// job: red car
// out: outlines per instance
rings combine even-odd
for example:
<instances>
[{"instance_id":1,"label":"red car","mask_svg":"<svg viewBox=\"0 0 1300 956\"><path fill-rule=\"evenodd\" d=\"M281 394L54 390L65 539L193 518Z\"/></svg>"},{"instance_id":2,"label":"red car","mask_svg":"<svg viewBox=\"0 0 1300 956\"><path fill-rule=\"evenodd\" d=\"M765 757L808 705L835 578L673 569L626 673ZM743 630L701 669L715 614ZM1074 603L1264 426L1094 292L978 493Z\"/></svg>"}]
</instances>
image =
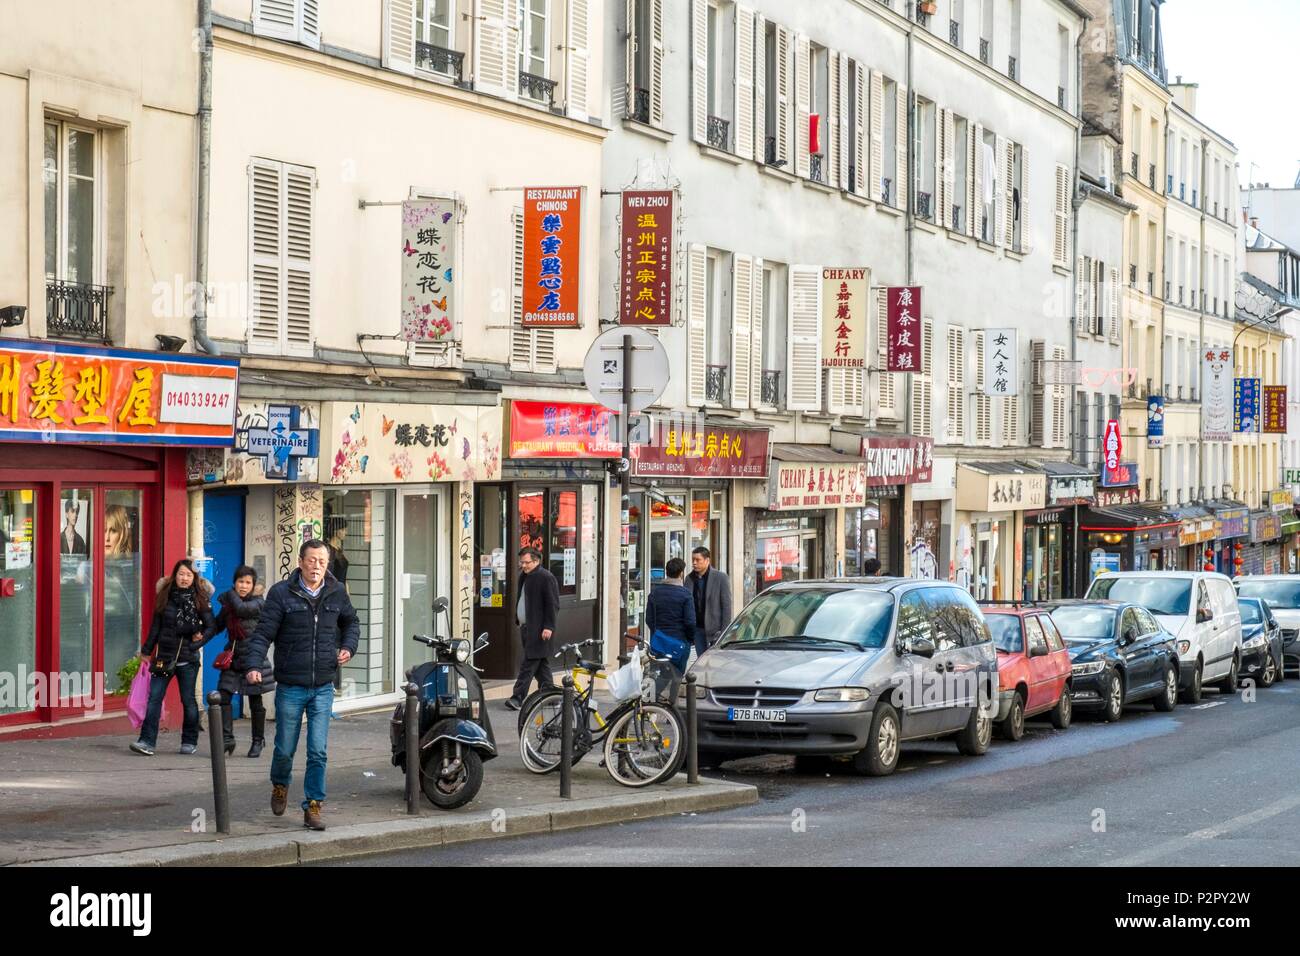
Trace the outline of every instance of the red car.
<instances>
[{"instance_id":1,"label":"red car","mask_svg":"<svg viewBox=\"0 0 1300 956\"><path fill-rule=\"evenodd\" d=\"M1072 671L1071 660L1063 639L1047 611L1033 606L1002 605L982 607L997 649L999 684L999 708L997 726L1005 740L1019 740L1024 734L1026 718L1049 712L1053 726L1062 730L1070 725L1072 713L1069 683Z\"/></svg>"}]
</instances>

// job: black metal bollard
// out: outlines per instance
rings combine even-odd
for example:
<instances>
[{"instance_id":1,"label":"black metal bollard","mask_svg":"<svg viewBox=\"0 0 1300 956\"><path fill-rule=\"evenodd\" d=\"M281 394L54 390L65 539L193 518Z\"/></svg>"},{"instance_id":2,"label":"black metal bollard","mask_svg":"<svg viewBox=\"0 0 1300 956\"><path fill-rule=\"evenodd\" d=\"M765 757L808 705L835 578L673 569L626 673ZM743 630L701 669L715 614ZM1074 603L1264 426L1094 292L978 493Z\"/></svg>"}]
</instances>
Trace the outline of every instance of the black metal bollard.
<instances>
[{"instance_id":1,"label":"black metal bollard","mask_svg":"<svg viewBox=\"0 0 1300 956\"><path fill-rule=\"evenodd\" d=\"M562 708L562 742L560 772L560 797L568 799L571 795L571 787L574 735L574 680L571 674L567 674L563 679Z\"/></svg>"},{"instance_id":2,"label":"black metal bollard","mask_svg":"<svg viewBox=\"0 0 1300 956\"><path fill-rule=\"evenodd\" d=\"M696 688L697 676L693 673L688 673L685 679L687 694L686 704L687 764L687 779L689 784L695 784L699 783Z\"/></svg>"},{"instance_id":3,"label":"black metal bollard","mask_svg":"<svg viewBox=\"0 0 1300 956\"><path fill-rule=\"evenodd\" d=\"M412 815L419 815L420 780L419 715L418 696L421 688L415 682L409 682L406 686L406 707L404 713L404 719L406 754L405 761L407 814Z\"/></svg>"},{"instance_id":4,"label":"black metal bollard","mask_svg":"<svg viewBox=\"0 0 1300 956\"><path fill-rule=\"evenodd\" d=\"M215 812L218 832L224 834L230 834L230 813L221 710L222 698L220 692L214 691L207 695L208 711L208 725L211 757Z\"/></svg>"}]
</instances>

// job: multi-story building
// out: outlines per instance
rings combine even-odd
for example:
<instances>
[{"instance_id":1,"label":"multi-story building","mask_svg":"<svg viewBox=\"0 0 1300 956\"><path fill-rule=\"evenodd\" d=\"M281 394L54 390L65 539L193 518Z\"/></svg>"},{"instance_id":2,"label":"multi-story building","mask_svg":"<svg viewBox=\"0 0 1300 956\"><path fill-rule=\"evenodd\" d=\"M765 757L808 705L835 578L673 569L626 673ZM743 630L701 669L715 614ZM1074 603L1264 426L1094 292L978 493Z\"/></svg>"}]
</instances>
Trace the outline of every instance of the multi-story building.
<instances>
[{"instance_id":1,"label":"multi-story building","mask_svg":"<svg viewBox=\"0 0 1300 956\"><path fill-rule=\"evenodd\" d=\"M933 14L902 3L738 4L721 0L632 0L624 20L610 24L606 76L616 110L604 157L606 189L672 189L678 205L676 306L672 325L657 331L672 360L672 379L657 411L665 418L694 416L701 440L764 432L772 448L771 474L757 480L710 458L665 469L659 453L637 463L631 575L641 585L656 578L665 559L705 543L733 579L737 601L787 577L859 573L867 557L879 557L886 569L976 582L982 598L1021 594L1018 567L1027 540L1060 594L1063 539L1042 545L1029 511L1046 511L1046 473L1025 460L1068 457L1069 385L1043 382L1043 362L1069 359L1073 253L1069 229L1078 103L1076 52L1083 11L1072 2L966 3L942 0ZM835 343L822 337L822 315L838 290L823 291L824 269L860 269L869 286L864 368L823 367ZM888 342L884 288L921 286L920 365L911 375L884 372ZM981 358L995 347L985 332L998 327L1017 330L1016 394L990 395ZM608 241L601 259L602 318L619 316L620 269ZM844 501L824 487L825 477L866 469L869 489ZM619 235L618 208L603 206L603 234ZM663 434L670 455L679 434Z\"/></svg>"}]
</instances>

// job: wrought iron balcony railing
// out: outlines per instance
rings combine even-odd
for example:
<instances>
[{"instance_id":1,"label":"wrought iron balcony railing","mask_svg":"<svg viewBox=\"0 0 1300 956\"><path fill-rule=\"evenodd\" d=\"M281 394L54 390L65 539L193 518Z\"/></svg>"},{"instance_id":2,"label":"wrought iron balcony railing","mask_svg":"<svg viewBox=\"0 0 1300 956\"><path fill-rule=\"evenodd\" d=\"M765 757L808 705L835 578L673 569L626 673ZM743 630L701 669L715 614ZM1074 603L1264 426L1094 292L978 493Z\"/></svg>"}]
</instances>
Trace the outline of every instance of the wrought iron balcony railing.
<instances>
[{"instance_id":1,"label":"wrought iron balcony railing","mask_svg":"<svg viewBox=\"0 0 1300 956\"><path fill-rule=\"evenodd\" d=\"M634 92L633 119L639 122L649 124L650 120L650 90L641 88L637 88Z\"/></svg>"},{"instance_id":2,"label":"wrought iron balcony railing","mask_svg":"<svg viewBox=\"0 0 1300 956\"><path fill-rule=\"evenodd\" d=\"M1131 264L1129 268L1129 281L1131 286L1136 287L1137 279L1137 264Z\"/></svg>"},{"instance_id":3,"label":"wrought iron balcony railing","mask_svg":"<svg viewBox=\"0 0 1300 956\"><path fill-rule=\"evenodd\" d=\"M524 71L519 71L519 86L521 94L539 102L543 102L553 106L556 81Z\"/></svg>"},{"instance_id":4,"label":"wrought iron balcony railing","mask_svg":"<svg viewBox=\"0 0 1300 956\"><path fill-rule=\"evenodd\" d=\"M1139 156L1135 151L1131 156L1131 164L1130 168L1131 174L1134 178L1139 178Z\"/></svg>"},{"instance_id":5,"label":"wrought iron balcony railing","mask_svg":"<svg viewBox=\"0 0 1300 956\"><path fill-rule=\"evenodd\" d=\"M1156 165L1152 162L1149 166L1148 183L1150 189L1155 190L1156 186Z\"/></svg>"},{"instance_id":6,"label":"wrought iron balcony railing","mask_svg":"<svg viewBox=\"0 0 1300 956\"><path fill-rule=\"evenodd\" d=\"M952 229L957 232L962 233L965 231L965 209L960 205L953 205L953 214Z\"/></svg>"},{"instance_id":7,"label":"wrought iron balcony railing","mask_svg":"<svg viewBox=\"0 0 1300 956\"><path fill-rule=\"evenodd\" d=\"M933 221L932 193L918 191L916 195L916 213L924 219Z\"/></svg>"},{"instance_id":8,"label":"wrought iron balcony railing","mask_svg":"<svg viewBox=\"0 0 1300 956\"><path fill-rule=\"evenodd\" d=\"M985 65L989 64L990 58L990 49L991 45L989 39L981 38L979 45L979 58Z\"/></svg>"},{"instance_id":9,"label":"wrought iron balcony railing","mask_svg":"<svg viewBox=\"0 0 1300 956\"><path fill-rule=\"evenodd\" d=\"M1013 81L1017 81L1017 61L1015 56L1008 56L1008 78Z\"/></svg>"},{"instance_id":10,"label":"wrought iron balcony railing","mask_svg":"<svg viewBox=\"0 0 1300 956\"><path fill-rule=\"evenodd\" d=\"M780 390L781 374L780 370L773 370L763 369L762 373L761 392L761 401L763 405L777 408L780 404Z\"/></svg>"},{"instance_id":11,"label":"wrought iron balcony railing","mask_svg":"<svg viewBox=\"0 0 1300 956\"><path fill-rule=\"evenodd\" d=\"M814 153L810 155L810 179L817 182L825 184L827 182L825 166L825 158L824 154Z\"/></svg>"},{"instance_id":12,"label":"wrought iron balcony railing","mask_svg":"<svg viewBox=\"0 0 1300 956\"><path fill-rule=\"evenodd\" d=\"M726 387L728 366L722 365L707 365L706 370L706 401L721 403L725 401L727 391Z\"/></svg>"},{"instance_id":13,"label":"wrought iron balcony railing","mask_svg":"<svg viewBox=\"0 0 1300 956\"><path fill-rule=\"evenodd\" d=\"M950 19L949 24L949 39L951 44L960 47L960 23L954 19Z\"/></svg>"},{"instance_id":14,"label":"wrought iron balcony railing","mask_svg":"<svg viewBox=\"0 0 1300 956\"><path fill-rule=\"evenodd\" d=\"M881 199L884 204L889 205L893 204L891 192L892 188L892 180L887 177L882 177L881 186Z\"/></svg>"},{"instance_id":15,"label":"wrought iron balcony railing","mask_svg":"<svg viewBox=\"0 0 1300 956\"><path fill-rule=\"evenodd\" d=\"M1057 91L1057 99L1058 107L1062 109L1066 108L1066 88L1058 86Z\"/></svg>"},{"instance_id":16,"label":"wrought iron balcony railing","mask_svg":"<svg viewBox=\"0 0 1300 956\"><path fill-rule=\"evenodd\" d=\"M765 139L765 148L764 161L766 165L773 166L777 165L776 144L776 136L767 136Z\"/></svg>"},{"instance_id":17,"label":"wrought iron balcony railing","mask_svg":"<svg viewBox=\"0 0 1300 956\"><path fill-rule=\"evenodd\" d=\"M453 78L457 84L463 84L463 71L464 53L433 44L416 41L416 65L429 71L443 74Z\"/></svg>"},{"instance_id":18,"label":"wrought iron balcony railing","mask_svg":"<svg viewBox=\"0 0 1300 956\"><path fill-rule=\"evenodd\" d=\"M725 151L730 149L730 122L722 117L708 116L707 137L709 146Z\"/></svg>"},{"instance_id":19,"label":"wrought iron balcony railing","mask_svg":"<svg viewBox=\"0 0 1300 956\"><path fill-rule=\"evenodd\" d=\"M108 329L108 302L113 290L111 286L67 282L46 278L46 297L47 335L54 338L71 338L105 343L109 342Z\"/></svg>"}]
</instances>

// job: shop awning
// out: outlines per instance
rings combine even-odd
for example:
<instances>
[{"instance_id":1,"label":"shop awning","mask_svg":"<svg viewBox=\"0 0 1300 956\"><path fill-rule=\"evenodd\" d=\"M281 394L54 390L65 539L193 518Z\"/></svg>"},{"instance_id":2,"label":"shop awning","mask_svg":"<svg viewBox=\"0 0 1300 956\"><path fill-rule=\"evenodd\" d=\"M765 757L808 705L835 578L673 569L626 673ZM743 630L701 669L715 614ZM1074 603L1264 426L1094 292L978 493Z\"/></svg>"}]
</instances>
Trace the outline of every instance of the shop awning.
<instances>
[{"instance_id":1,"label":"shop awning","mask_svg":"<svg viewBox=\"0 0 1300 956\"><path fill-rule=\"evenodd\" d=\"M960 462L957 471L956 506L957 510L988 513L1043 509L1047 503L1047 474L1040 468L1011 460L982 462Z\"/></svg>"},{"instance_id":2,"label":"shop awning","mask_svg":"<svg viewBox=\"0 0 1300 956\"><path fill-rule=\"evenodd\" d=\"M1300 532L1300 515L1293 511L1282 514L1282 521L1281 530L1283 535Z\"/></svg>"},{"instance_id":3,"label":"shop awning","mask_svg":"<svg viewBox=\"0 0 1300 956\"><path fill-rule=\"evenodd\" d=\"M1073 462L1063 461L1046 461L1030 460L1024 463L1027 467L1044 471L1047 476L1047 506L1091 505L1095 501L1098 476L1096 472Z\"/></svg>"},{"instance_id":4,"label":"shop awning","mask_svg":"<svg viewBox=\"0 0 1300 956\"><path fill-rule=\"evenodd\" d=\"M864 506L866 499L866 463L863 457L838 451L826 445L775 443L771 446L772 469L769 484L768 509L775 511L807 510Z\"/></svg>"},{"instance_id":5,"label":"shop awning","mask_svg":"<svg viewBox=\"0 0 1300 956\"><path fill-rule=\"evenodd\" d=\"M771 457L777 461L796 463L822 464L837 463L845 464L865 461L864 457L836 450L824 445L816 445L781 443L773 443Z\"/></svg>"},{"instance_id":6,"label":"shop awning","mask_svg":"<svg viewBox=\"0 0 1300 956\"><path fill-rule=\"evenodd\" d=\"M1125 531L1144 530L1153 528L1178 526L1182 523L1172 512L1159 506L1144 504L1133 504L1098 508L1088 508L1080 518L1080 529L1086 531Z\"/></svg>"}]
</instances>

